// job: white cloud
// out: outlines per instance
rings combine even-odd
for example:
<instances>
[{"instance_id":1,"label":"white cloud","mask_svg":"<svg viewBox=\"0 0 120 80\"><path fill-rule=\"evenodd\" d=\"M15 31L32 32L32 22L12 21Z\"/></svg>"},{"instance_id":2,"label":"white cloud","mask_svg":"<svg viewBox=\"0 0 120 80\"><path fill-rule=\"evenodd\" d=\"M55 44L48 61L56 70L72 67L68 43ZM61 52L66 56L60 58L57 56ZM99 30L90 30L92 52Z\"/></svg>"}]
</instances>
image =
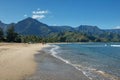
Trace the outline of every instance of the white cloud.
<instances>
[{"instance_id":1,"label":"white cloud","mask_svg":"<svg viewBox=\"0 0 120 80\"><path fill-rule=\"evenodd\" d=\"M29 15L25 14L24 17L27 17Z\"/></svg>"},{"instance_id":2,"label":"white cloud","mask_svg":"<svg viewBox=\"0 0 120 80\"><path fill-rule=\"evenodd\" d=\"M34 14L37 12L35 11L31 12Z\"/></svg>"},{"instance_id":3,"label":"white cloud","mask_svg":"<svg viewBox=\"0 0 120 80\"><path fill-rule=\"evenodd\" d=\"M116 27L113 28L115 29L120 29L120 26L116 26Z\"/></svg>"},{"instance_id":4,"label":"white cloud","mask_svg":"<svg viewBox=\"0 0 120 80\"><path fill-rule=\"evenodd\" d=\"M41 10L38 8L37 10L32 12L32 18L37 19L41 19L45 18L48 13L49 13L48 10Z\"/></svg>"},{"instance_id":5,"label":"white cloud","mask_svg":"<svg viewBox=\"0 0 120 80\"><path fill-rule=\"evenodd\" d=\"M45 15L32 15L32 18L35 19L41 19L45 18Z\"/></svg>"},{"instance_id":6,"label":"white cloud","mask_svg":"<svg viewBox=\"0 0 120 80\"><path fill-rule=\"evenodd\" d=\"M36 10L38 11L34 11L31 13L36 14L47 14L49 12L46 10Z\"/></svg>"}]
</instances>

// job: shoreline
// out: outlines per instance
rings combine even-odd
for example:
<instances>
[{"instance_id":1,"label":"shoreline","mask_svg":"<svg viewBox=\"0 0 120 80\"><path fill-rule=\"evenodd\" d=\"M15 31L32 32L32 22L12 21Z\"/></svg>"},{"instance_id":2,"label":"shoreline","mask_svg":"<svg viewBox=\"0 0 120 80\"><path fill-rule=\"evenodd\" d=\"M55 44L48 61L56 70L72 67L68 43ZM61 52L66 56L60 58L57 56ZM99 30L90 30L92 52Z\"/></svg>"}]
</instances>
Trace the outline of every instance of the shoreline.
<instances>
[{"instance_id":1,"label":"shoreline","mask_svg":"<svg viewBox=\"0 0 120 80\"><path fill-rule=\"evenodd\" d=\"M70 63L64 60L59 59L59 58L53 55L57 53L51 52L51 44L55 44L54 43L48 44L50 43L44 44L39 43L35 44L19 43L0 43L0 79L3 80L90 80L89 76L86 76L81 70L77 69L78 68L74 66L69 64ZM110 75L98 70L95 70L96 74L101 75L101 74L106 77L110 77ZM119 80L114 76L113 76L115 80ZM54 49L53 47L52 49ZM54 54L51 54L52 53Z\"/></svg>"},{"instance_id":2,"label":"shoreline","mask_svg":"<svg viewBox=\"0 0 120 80\"><path fill-rule=\"evenodd\" d=\"M40 50L39 54L35 54L35 60L37 63L37 69L35 73L36 74L34 74L31 76L26 78L25 80L91 80L83 74L83 72L78 70L72 66L68 64L67 64L64 62L58 59L50 54L49 51L45 50L47 49L45 48L41 50Z\"/></svg>"},{"instance_id":3,"label":"shoreline","mask_svg":"<svg viewBox=\"0 0 120 80\"><path fill-rule=\"evenodd\" d=\"M82 71L77 67L80 67L73 64L69 63L69 61L65 60L62 59L62 58L55 55L56 53L52 51L51 53L51 50L58 48L56 47L51 49L50 47L51 47L48 43L48 46L47 47L42 49L38 54L35 54L35 60L37 63L37 69L35 73L31 76L26 78L25 80L89 80L93 79L94 80L94 79L95 78L93 78ZM93 70L96 75L96 76L95 80L97 78L99 78L101 80L103 77L106 80L110 79L113 80L119 80L116 76L108 74L109 73L105 73L104 71L97 70L95 69ZM92 76L94 76L93 74ZM100 77L97 77L98 76Z\"/></svg>"},{"instance_id":4,"label":"shoreline","mask_svg":"<svg viewBox=\"0 0 120 80\"><path fill-rule=\"evenodd\" d=\"M35 72L37 64L35 61L34 55L38 53L38 51L39 51L44 47L47 45L42 45L41 43L39 44L34 44L18 43L0 43L0 79L3 80L21 80L28 76L32 75Z\"/></svg>"}]
</instances>

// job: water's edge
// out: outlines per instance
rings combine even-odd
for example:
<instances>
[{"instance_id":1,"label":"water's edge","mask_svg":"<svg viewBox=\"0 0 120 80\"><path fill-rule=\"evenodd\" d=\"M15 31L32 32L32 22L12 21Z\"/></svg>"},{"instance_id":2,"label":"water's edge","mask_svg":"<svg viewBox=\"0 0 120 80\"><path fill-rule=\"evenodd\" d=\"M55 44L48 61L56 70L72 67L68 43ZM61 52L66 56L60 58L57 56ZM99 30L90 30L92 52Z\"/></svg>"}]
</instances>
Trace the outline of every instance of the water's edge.
<instances>
[{"instance_id":1,"label":"water's edge","mask_svg":"<svg viewBox=\"0 0 120 80\"><path fill-rule=\"evenodd\" d=\"M35 60L37 63L37 69L35 73L36 74L34 74L31 76L26 78L25 80L89 80L89 78L88 78L80 71L79 71L72 66L67 63L66 65L66 62L62 61L58 58L54 56L54 53L51 54L51 51L55 50L53 49L55 48L51 47L53 45L49 45L48 47L42 49L39 53L35 55Z\"/></svg>"},{"instance_id":2,"label":"water's edge","mask_svg":"<svg viewBox=\"0 0 120 80\"><path fill-rule=\"evenodd\" d=\"M82 71L83 74L91 80L97 80L95 79L100 80L119 80L119 78L113 75L107 73L101 70L99 70L92 68L86 68L82 69L84 68L80 65L78 64L73 64L69 61L65 59L61 58L63 57L58 56L56 50L60 48L58 45L57 45L51 44L53 45L49 45L52 46L51 51L50 49L51 55L60 60L66 63L67 64L71 65L72 66L76 69L80 71ZM94 76L94 74L95 74L95 75Z\"/></svg>"}]
</instances>

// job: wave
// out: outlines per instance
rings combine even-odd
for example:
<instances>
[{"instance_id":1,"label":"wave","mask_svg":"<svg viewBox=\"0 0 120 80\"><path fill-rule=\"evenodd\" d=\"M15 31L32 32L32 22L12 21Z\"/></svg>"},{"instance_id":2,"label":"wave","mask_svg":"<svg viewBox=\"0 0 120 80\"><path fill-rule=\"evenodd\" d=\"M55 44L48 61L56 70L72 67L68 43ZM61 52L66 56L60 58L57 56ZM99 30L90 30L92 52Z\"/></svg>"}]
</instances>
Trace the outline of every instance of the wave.
<instances>
[{"instance_id":1,"label":"wave","mask_svg":"<svg viewBox=\"0 0 120 80\"><path fill-rule=\"evenodd\" d=\"M52 45L51 44L52 48L50 51L52 56L58 59L59 59L67 64L71 65L72 66L76 69L80 71L87 77L91 80L96 79L101 80L103 80L107 78L110 80L117 80L117 77L109 74L103 71L92 68L80 65L81 64L74 64L67 60L57 55L58 54L57 51L58 49L59 51L60 47L56 45ZM100 79L98 79L98 78L99 78Z\"/></svg>"},{"instance_id":2,"label":"wave","mask_svg":"<svg viewBox=\"0 0 120 80\"><path fill-rule=\"evenodd\" d=\"M111 47L120 47L120 45L111 45Z\"/></svg>"},{"instance_id":3,"label":"wave","mask_svg":"<svg viewBox=\"0 0 120 80\"><path fill-rule=\"evenodd\" d=\"M57 52L55 50L59 49L61 47L54 45L52 45L53 48L49 51L53 54L50 55L54 56L54 57L59 59L68 64L70 64L70 62L57 55Z\"/></svg>"}]
</instances>

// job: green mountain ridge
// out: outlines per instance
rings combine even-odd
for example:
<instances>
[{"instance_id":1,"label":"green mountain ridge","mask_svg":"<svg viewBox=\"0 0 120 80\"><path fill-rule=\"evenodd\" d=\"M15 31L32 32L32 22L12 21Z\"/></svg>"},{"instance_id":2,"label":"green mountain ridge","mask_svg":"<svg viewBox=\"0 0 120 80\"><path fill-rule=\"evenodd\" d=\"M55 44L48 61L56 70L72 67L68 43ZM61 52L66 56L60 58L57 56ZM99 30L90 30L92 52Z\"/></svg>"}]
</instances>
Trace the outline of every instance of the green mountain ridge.
<instances>
[{"instance_id":1,"label":"green mountain ridge","mask_svg":"<svg viewBox=\"0 0 120 80\"><path fill-rule=\"evenodd\" d=\"M84 33L90 35L96 34L100 35L98 34L111 33L120 34L120 29L108 29L104 30L106 29L101 29L96 26L85 25L81 25L77 27L65 26L50 26L41 22L40 22L37 20L30 17L29 17L25 19L18 22L19 23L14 23L15 29L16 32L22 35L29 35L44 36L48 36L50 34L54 33L69 32L69 31L72 32ZM1 22L0 23L0 28L1 26L4 30L4 31L8 28L10 24L5 24Z\"/></svg>"},{"instance_id":2,"label":"green mountain ridge","mask_svg":"<svg viewBox=\"0 0 120 80\"><path fill-rule=\"evenodd\" d=\"M5 31L6 33L1 39L1 41L18 42L120 42L120 29L101 29L96 26L85 25L81 25L77 27L65 26L50 26L41 22L40 22L37 20L29 17L25 19L20 21L17 23L5 24L1 22L0 23L1 33L2 33L2 29L4 29L4 33ZM10 33L10 34L8 33L9 31ZM0 35L3 36L2 34ZM12 25L12 29L11 27Z\"/></svg>"}]
</instances>

